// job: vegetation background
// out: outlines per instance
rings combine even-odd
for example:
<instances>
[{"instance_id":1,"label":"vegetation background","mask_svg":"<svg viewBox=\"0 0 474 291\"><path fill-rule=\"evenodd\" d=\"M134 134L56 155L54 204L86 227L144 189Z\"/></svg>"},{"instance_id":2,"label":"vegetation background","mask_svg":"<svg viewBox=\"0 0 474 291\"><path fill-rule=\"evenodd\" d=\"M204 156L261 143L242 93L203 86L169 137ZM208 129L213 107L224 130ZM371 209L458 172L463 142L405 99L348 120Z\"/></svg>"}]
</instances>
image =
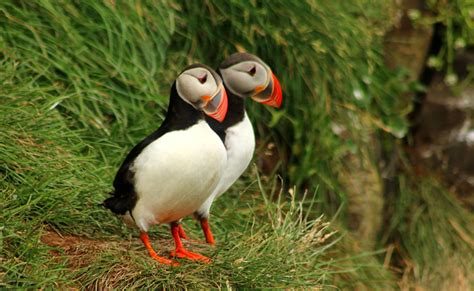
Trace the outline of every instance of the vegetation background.
<instances>
[{"instance_id":1,"label":"vegetation background","mask_svg":"<svg viewBox=\"0 0 474 291\"><path fill-rule=\"evenodd\" d=\"M462 202L442 176L419 163L411 154L414 138L413 125L426 91L426 73L439 71L445 77L444 82L459 91L472 84L473 70L461 79L455 72L455 55L474 46L474 4L468 0L388 1L346 0L264 1L173 1L169 0L127 1L17 1L0 1L0 206L0 287L110 288L139 287L180 288L242 288L273 287L470 289L474 286L474 217L471 205ZM160 125L167 107L169 85L185 65L198 61L215 67L234 51L247 51L258 55L271 66L281 82L285 99L281 111L247 104L259 143L255 163L227 194L214 205L212 223L218 243L215 249L202 244L200 231L191 219L184 221L194 239L188 246L214 258L211 266L187 261L176 268L162 266L149 259L134 230L127 229L120 220L98 205L109 194L116 169L133 145ZM436 28L416 74L409 67L416 60L395 58L387 37L404 19L417 29ZM173 247L166 227L156 227L152 235L156 249L164 256ZM410 6L412 2L423 2L421 6Z\"/></svg>"}]
</instances>

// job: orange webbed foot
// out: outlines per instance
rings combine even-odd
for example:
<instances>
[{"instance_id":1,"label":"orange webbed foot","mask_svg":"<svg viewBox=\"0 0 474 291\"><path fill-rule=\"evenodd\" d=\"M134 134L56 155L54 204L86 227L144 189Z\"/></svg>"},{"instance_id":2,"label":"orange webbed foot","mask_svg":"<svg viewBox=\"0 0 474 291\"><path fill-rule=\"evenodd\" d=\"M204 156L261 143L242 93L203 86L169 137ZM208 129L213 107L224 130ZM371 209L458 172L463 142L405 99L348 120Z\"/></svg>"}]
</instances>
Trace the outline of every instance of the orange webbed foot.
<instances>
[{"instance_id":1,"label":"orange webbed foot","mask_svg":"<svg viewBox=\"0 0 474 291\"><path fill-rule=\"evenodd\" d=\"M151 257L156 261L162 264L173 266L178 266L181 265L177 262L170 259L167 259L159 256L155 254L155 255L150 254Z\"/></svg>"},{"instance_id":2,"label":"orange webbed foot","mask_svg":"<svg viewBox=\"0 0 474 291\"><path fill-rule=\"evenodd\" d=\"M196 260L201 261L206 263L210 263L211 261L210 259L202 255L185 250L185 249L182 243L179 231L179 224L175 223L171 223L171 230L173 238L175 242L175 247L176 245L175 251L172 251L171 254L172 257L184 258L192 260Z\"/></svg>"},{"instance_id":3,"label":"orange webbed foot","mask_svg":"<svg viewBox=\"0 0 474 291\"><path fill-rule=\"evenodd\" d=\"M173 266L177 266L180 264L179 263L169 259L161 257L155 252L150 243L148 234L145 232L141 232L140 234L140 238L144 244L150 255L154 260L162 264Z\"/></svg>"},{"instance_id":4,"label":"orange webbed foot","mask_svg":"<svg viewBox=\"0 0 474 291\"><path fill-rule=\"evenodd\" d=\"M196 253L186 250L184 248L180 248L173 251L171 252L171 256L173 257L189 259L190 260L195 260L200 261L206 263L211 263L211 259L207 257L200 254Z\"/></svg>"}]
</instances>

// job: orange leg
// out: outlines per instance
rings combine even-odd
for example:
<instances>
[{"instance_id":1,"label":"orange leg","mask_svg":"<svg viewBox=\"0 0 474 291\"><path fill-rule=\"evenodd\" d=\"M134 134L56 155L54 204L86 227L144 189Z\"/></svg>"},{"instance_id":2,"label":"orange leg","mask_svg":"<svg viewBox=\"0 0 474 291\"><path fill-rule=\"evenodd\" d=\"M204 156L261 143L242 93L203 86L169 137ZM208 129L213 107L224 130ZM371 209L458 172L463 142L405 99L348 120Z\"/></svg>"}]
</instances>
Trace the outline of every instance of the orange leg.
<instances>
[{"instance_id":1,"label":"orange leg","mask_svg":"<svg viewBox=\"0 0 474 291\"><path fill-rule=\"evenodd\" d=\"M172 251L171 254L172 257L185 258L192 260L198 260L206 263L210 263L211 261L209 258L202 255L185 250L184 246L182 244L179 232L179 228L178 224L172 222L171 226L171 230L173 238L174 239L176 248L175 251Z\"/></svg>"},{"instance_id":2,"label":"orange leg","mask_svg":"<svg viewBox=\"0 0 474 291\"><path fill-rule=\"evenodd\" d=\"M141 232L140 234L140 238L144 244L149 253L152 258L160 263L168 265L176 266L180 264L176 262L169 259L168 259L158 256L152 247L150 243L148 234L145 232Z\"/></svg>"},{"instance_id":3,"label":"orange leg","mask_svg":"<svg viewBox=\"0 0 474 291\"><path fill-rule=\"evenodd\" d=\"M212 245L216 244L215 243L215 239L214 241L213 235L210 229L209 223L207 218L201 218L200 221L201 227L204 233L206 240L206 242Z\"/></svg>"},{"instance_id":4,"label":"orange leg","mask_svg":"<svg viewBox=\"0 0 474 291\"><path fill-rule=\"evenodd\" d=\"M179 236L183 239L189 240L187 239L189 239L184 230L181 224L178 224L178 226Z\"/></svg>"}]
</instances>

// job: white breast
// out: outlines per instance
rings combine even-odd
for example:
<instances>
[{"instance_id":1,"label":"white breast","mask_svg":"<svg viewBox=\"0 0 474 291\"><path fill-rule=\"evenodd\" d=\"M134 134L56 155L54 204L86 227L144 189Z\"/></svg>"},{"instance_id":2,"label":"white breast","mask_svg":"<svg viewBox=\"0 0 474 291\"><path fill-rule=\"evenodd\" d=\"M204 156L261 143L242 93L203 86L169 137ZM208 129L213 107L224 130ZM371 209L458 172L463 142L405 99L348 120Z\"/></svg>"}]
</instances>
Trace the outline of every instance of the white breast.
<instances>
[{"instance_id":1,"label":"white breast","mask_svg":"<svg viewBox=\"0 0 474 291\"><path fill-rule=\"evenodd\" d=\"M210 195L222 177L226 163L226 151L220 139L212 130L205 121L201 121L195 125L185 130L174 131L164 135L146 147L135 160L133 167L135 174L135 187L138 197L137 203L132 212L136 224L143 231L147 231L152 224L173 222L193 213Z\"/></svg>"},{"instance_id":2,"label":"white breast","mask_svg":"<svg viewBox=\"0 0 474 291\"><path fill-rule=\"evenodd\" d=\"M212 204L213 200L221 195L229 189L242 174L246 169L252 159L255 147L255 138L252 125L246 113L245 114L244 119L240 122L231 127L226 130L225 144L227 153L227 163L223 174L216 188L212 194L200 208L197 212L200 216L207 217L209 214L209 210Z\"/></svg>"}]
</instances>

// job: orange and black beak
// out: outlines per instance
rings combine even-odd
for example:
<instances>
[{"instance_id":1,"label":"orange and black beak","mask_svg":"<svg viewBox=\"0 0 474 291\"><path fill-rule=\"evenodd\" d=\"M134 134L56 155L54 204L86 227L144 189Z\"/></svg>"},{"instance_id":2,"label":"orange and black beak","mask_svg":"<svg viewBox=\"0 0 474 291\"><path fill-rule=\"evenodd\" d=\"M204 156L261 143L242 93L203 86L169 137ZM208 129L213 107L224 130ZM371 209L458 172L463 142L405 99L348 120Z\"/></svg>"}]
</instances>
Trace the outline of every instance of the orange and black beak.
<instances>
[{"instance_id":1,"label":"orange and black beak","mask_svg":"<svg viewBox=\"0 0 474 291\"><path fill-rule=\"evenodd\" d=\"M223 85L224 84L220 84L219 89L214 96L210 96L206 95L201 97L201 100L203 104L202 109L205 114L215 119L220 122L224 120L227 113L228 105L228 101L226 91Z\"/></svg>"},{"instance_id":2,"label":"orange and black beak","mask_svg":"<svg viewBox=\"0 0 474 291\"><path fill-rule=\"evenodd\" d=\"M274 107L279 108L282 102L282 91L279 80L276 77L271 71L269 71L270 79L268 82L267 86L258 86L255 90L255 95L251 98L258 102L264 104Z\"/></svg>"}]
</instances>

